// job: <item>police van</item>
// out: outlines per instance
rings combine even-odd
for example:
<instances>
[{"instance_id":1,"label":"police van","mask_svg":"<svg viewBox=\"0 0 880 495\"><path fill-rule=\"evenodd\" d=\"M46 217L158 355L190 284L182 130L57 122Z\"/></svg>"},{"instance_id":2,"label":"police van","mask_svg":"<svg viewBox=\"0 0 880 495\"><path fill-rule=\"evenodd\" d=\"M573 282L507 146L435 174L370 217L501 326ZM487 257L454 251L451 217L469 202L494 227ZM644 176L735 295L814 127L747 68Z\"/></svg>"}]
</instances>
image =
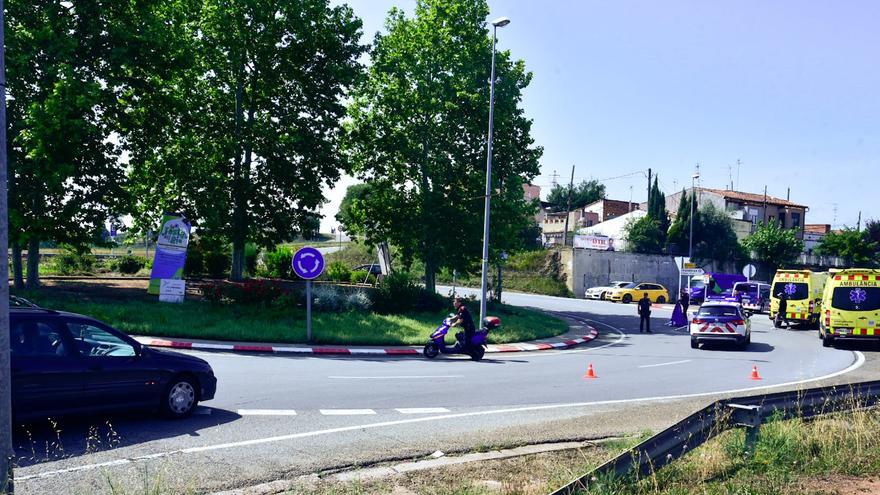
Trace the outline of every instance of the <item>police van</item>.
<instances>
[{"instance_id":1,"label":"police van","mask_svg":"<svg viewBox=\"0 0 880 495\"><path fill-rule=\"evenodd\" d=\"M805 324L812 328L818 328L821 313L823 293L828 277L828 272L815 272L808 270L778 270L775 275L771 289L771 299L769 316L776 326L776 318L779 308L780 295L785 294L787 301L786 314L782 317L789 322L799 324Z\"/></svg>"},{"instance_id":2,"label":"police van","mask_svg":"<svg viewBox=\"0 0 880 495\"><path fill-rule=\"evenodd\" d=\"M823 314L819 334L825 347L833 346L837 340L880 340L880 270L852 268L832 272L824 291L823 300Z\"/></svg>"}]
</instances>

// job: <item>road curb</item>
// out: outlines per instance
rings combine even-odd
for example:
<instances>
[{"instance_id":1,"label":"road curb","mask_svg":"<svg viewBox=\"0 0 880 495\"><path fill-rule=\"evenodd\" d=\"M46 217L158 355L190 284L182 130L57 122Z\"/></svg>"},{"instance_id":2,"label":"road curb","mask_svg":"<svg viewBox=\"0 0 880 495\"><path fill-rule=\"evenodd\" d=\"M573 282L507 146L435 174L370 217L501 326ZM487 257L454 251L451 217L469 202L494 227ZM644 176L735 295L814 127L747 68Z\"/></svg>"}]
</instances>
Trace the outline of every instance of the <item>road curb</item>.
<instances>
[{"instance_id":1,"label":"road curb","mask_svg":"<svg viewBox=\"0 0 880 495\"><path fill-rule=\"evenodd\" d=\"M208 342L197 342L147 337L134 337L139 343L152 347L183 349L222 351L248 353L263 353L309 355L350 355L357 356L368 355L391 356L413 356L421 354L421 347L408 346L404 347L378 348L351 346L320 346L316 347L298 346L286 346L239 344ZM581 337L560 342L551 343L535 342L528 342L492 345L488 346L486 353L499 353L522 352L566 349L592 341L598 336L598 332L594 327L584 325L588 334Z\"/></svg>"}]
</instances>

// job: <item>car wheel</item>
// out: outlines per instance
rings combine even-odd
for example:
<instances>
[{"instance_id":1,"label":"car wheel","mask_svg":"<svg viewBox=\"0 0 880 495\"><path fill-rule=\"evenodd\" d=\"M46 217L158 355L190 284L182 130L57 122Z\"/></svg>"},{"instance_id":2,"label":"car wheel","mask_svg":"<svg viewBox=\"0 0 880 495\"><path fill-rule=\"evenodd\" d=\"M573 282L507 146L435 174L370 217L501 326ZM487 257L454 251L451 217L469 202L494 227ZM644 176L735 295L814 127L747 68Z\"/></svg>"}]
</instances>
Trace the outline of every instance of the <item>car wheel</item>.
<instances>
[{"instance_id":1,"label":"car wheel","mask_svg":"<svg viewBox=\"0 0 880 495\"><path fill-rule=\"evenodd\" d=\"M657 299L657 303L659 304L663 304L666 302L666 298L663 296L659 296Z\"/></svg>"},{"instance_id":2,"label":"car wheel","mask_svg":"<svg viewBox=\"0 0 880 495\"><path fill-rule=\"evenodd\" d=\"M690 341L690 345L692 349L698 349L699 345L697 340L693 338L691 338Z\"/></svg>"},{"instance_id":3,"label":"car wheel","mask_svg":"<svg viewBox=\"0 0 880 495\"><path fill-rule=\"evenodd\" d=\"M834 341L833 337L828 336L824 336L822 339L822 343L823 347L833 347Z\"/></svg>"},{"instance_id":4,"label":"car wheel","mask_svg":"<svg viewBox=\"0 0 880 495\"><path fill-rule=\"evenodd\" d=\"M738 347L740 351L746 351L750 343L749 340L744 338L744 339L739 342Z\"/></svg>"},{"instance_id":5,"label":"car wheel","mask_svg":"<svg viewBox=\"0 0 880 495\"><path fill-rule=\"evenodd\" d=\"M626 304L628 304L632 302L632 296L629 294L625 294L622 299L622 302Z\"/></svg>"},{"instance_id":6,"label":"car wheel","mask_svg":"<svg viewBox=\"0 0 880 495\"><path fill-rule=\"evenodd\" d=\"M423 350L423 354L426 358L433 359L439 355L439 348L437 344L432 342L425 345Z\"/></svg>"},{"instance_id":7,"label":"car wheel","mask_svg":"<svg viewBox=\"0 0 880 495\"><path fill-rule=\"evenodd\" d=\"M606 300L606 292L602 292L599 297L599 300Z\"/></svg>"},{"instance_id":8,"label":"car wheel","mask_svg":"<svg viewBox=\"0 0 880 495\"><path fill-rule=\"evenodd\" d=\"M188 417L195 409L198 403L198 387L194 379L185 375L178 375L171 380L166 388L162 401L162 413L168 417L177 419Z\"/></svg>"}]
</instances>

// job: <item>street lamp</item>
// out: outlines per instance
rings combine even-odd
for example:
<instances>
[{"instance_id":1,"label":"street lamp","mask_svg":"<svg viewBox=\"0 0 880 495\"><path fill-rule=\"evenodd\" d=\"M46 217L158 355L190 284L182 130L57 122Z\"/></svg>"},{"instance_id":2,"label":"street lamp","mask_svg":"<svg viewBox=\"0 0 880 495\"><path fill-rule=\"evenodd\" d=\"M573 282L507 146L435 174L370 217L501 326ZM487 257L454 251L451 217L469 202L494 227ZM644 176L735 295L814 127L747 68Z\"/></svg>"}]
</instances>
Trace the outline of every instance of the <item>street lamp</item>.
<instances>
[{"instance_id":1,"label":"street lamp","mask_svg":"<svg viewBox=\"0 0 880 495\"><path fill-rule=\"evenodd\" d=\"M699 172L696 172L692 177L692 190L691 211L690 220L689 251L689 259L692 259L693 255L693 236L694 218L694 214L696 199L695 181L700 178Z\"/></svg>"},{"instance_id":2,"label":"street lamp","mask_svg":"<svg viewBox=\"0 0 880 495\"><path fill-rule=\"evenodd\" d=\"M502 17L492 21L493 29L492 59L491 64L490 87L489 118L487 144L486 186L485 193L484 221L481 286L480 317L479 323L481 326L486 314L487 275L488 269L488 256L490 213L492 155L492 145L494 125L494 97L495 75L495 59L497 36L497 28L507 26L510 22L510 18Z\"/></svg>"}]
</instances>

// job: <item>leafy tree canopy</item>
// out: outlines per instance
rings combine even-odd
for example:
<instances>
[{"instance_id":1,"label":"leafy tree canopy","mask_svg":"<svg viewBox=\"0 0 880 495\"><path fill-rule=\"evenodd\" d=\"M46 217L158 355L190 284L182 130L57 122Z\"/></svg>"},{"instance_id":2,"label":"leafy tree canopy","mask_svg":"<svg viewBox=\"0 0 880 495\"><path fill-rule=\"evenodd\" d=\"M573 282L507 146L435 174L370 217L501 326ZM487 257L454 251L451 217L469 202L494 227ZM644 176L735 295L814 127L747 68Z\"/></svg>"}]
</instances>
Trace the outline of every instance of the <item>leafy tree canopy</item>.
<instances>
[{"instance_id":1,"label":"leafy tree canopy","mask_svg":"<svg viewBox=\"0 0 880 495\"><path fill-rule=\"evenodd\" d=\"M649 216L645 216L635 220L630 220L625 227L625 236L628 250L636 253L651 254L659 254L663 251L665 234L662 230L659 221Z\"/></svg>"},{"instance_id":2,"label":"leafy tree canopy","mask_svg":"<svg viewBox=\"0 0 880 495\"><path fill-rule=\"evenodd\" d=\"M467 272L480 260L485 189L486 131L488 126L489 78L493 44L485 22L490 10L484 0L418 0L412 18L395 8L390 12L386 21L387 34L376 34L368 72L353 92L347 138L348 149L358 177L371 184L372 192L361 201L353 201L351 233L365 235L369 243L387 240L399 247L405 266L415 259L425 261L425 285L432 291L435 274L441 267ZM521 109L522 93L532 78L522 61L514 61L508 51L498 51L496 62L494 158L490 239L494 254L519 245L519 233L530 224L535 206L523 199L522 185L537 175L542 148L535 146L531 134L531 123Z\"/></svg>"},{"instance_id":3,"label":"leafy tree canopy","mask_svg":"<svg viewBox=\"0 0 880 495\"><path fill-rule=\"evenodd\" d=\"M850 228L846 228L838 233L834 232L827 234L817 248L816 252L821 255L841 257L851 264L866 266L877 264L878 243L872 240L868 230L862 231Z\"/></svg>"},{"instance_id":4,"label":"leafy tree canopy","mask_svg":"<svg viewBox=\"0 0 880 495\"><path fill-rule=\"evenodd\" d=\"M772 273L780 267L793 263L804 250L804 242L797 238L795 230L782 228L777 222L769 222L760 224L752 235L744 240L744 247L750 251L756 260L769 264Z\"/></svg>"},{"instance_id":5,"label":"leafy tree canopy","mask_svg":"<svg viewBox=\"0 0 880 495\"><path fill-rule=\"evenodd\" d=\"M605 186L595 180L585 180L572 188L571 201L571 210L577 209L599 200L605 198ZM559 212L567 210L569 187L557 183L549 192L547 198L547 202L551 203L553 211Z\"/></svg>"}]
</instances>

